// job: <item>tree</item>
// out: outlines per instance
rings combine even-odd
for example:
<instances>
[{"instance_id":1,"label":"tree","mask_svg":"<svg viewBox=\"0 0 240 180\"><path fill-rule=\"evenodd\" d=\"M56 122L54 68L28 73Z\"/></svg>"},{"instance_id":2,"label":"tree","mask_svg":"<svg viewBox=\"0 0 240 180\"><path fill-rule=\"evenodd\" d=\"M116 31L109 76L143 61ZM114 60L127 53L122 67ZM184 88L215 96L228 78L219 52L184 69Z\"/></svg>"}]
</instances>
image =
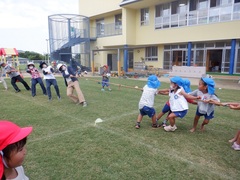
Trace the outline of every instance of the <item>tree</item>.
<instances>
[{"instance_id":1,"label":"tree","mask_svg":"<svg viewBox=\"0 0 240 180\"><path fill-rule=\"evenodd\" d=\"M19 57L26 58L28 58L30 60L43 60L46 58L44 56L40 54L35 52L26 51L23 53L19 53Z\"/></svg>"}]
</instances>

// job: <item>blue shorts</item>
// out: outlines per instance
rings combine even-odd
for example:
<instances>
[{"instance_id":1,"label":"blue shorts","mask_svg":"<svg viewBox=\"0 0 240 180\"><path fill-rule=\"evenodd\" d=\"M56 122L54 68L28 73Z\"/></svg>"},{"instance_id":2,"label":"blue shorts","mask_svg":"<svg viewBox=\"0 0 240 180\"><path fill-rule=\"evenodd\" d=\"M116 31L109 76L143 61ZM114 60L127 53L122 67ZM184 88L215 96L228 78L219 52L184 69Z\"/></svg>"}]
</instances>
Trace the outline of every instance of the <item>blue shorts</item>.
<instances>
[{"instance_id":1,"label":"blue shorts","mask_svg":"<svg viewBox=\"0 0 240 180\"><path fill-rule=\"evenodd\" d=\"M198 109L197 107L196 114L198 116L205 116L203 117L207 120L213 119L214 117L214 110L209 116L206 114L201 114L198 110Z\"/></svg>"},{"instance_id":2,"label":"blue shorts","mask_svg":"<svg viewBox=\"0 0 240 180\"><path fill-rule=\"evenodd\" d=\"M153 108L149 108L151 107L144 106L141 110L140 108L140 113L142 116L147 115L151 118L155 115L155 109Z\"/></svg>"},{"instance_id":3,"label":"blue shorts","mask_svg":"<svg viewBox=\"0 0 240 180\"><path fill-rule=\"evenodd\" d=\"M104 86L108 87L109 85L109 79L106 79L102 80L102 85L104 88Z\"/></svg>"},{"instance_id":4,"label":"blue shorts","mask_svg":"<svg viewBox=\"0 0 240 180\"><path fill-rule=\"evenodd\" d=\"M185 110L181 111L176 111L171 113L173 113L178 117L182 118L186 115L188 110Z\"/></svg>"},{"instance_id":5,"label":"blue shorts","mask_svg":"<svg viewBox=\"0 0 240 180\"><path fill-rule=\"evenodd\" d=\"M164 114L170 111L170 106L166 103L162 109L162 113L164 113Z\"/></svg>"}]
</instances>

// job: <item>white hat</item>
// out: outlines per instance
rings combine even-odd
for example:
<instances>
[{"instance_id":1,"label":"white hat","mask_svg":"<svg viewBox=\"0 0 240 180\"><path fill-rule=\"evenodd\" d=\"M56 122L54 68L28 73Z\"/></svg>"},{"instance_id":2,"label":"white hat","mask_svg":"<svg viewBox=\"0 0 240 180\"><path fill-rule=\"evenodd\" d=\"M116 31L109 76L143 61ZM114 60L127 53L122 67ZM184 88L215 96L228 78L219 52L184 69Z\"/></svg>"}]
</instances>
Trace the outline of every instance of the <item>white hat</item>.
<instances>
[{"instance_id":1,"label":"white hat","mask_svg":"<svg viewBox=\"0 0 240 180\"><path fill-rule=\"evenodd\" d=\"M33 62L30 62L26 65L28 66L32 65L35 66Z\"/></svg>"},{"instance_id":2,"label":"white hat","mask_svg":"<svg viewBox=\"0 0 240 180\"><path fill-rule=\"evenodd\" d=\"M57 67L57 68L60 72L60 68L64 65L62 64L58 64Z\"/></svg>"}]
</instances>

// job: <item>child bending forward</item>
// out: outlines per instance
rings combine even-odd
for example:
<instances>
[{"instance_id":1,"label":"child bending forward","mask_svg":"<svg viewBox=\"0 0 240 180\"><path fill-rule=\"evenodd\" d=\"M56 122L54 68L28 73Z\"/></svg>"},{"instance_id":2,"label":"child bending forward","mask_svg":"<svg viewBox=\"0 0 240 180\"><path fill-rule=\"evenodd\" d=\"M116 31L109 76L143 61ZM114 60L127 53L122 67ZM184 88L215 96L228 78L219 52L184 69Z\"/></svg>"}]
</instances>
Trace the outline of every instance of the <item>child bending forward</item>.
<instances>
[{"instance_id":1,"label":"child bending forward","mask_svg":"<svg viewBox=\"0 0 240 180\"><path fill-rule=\"evenodd\" d=\"M140 128L140 124L142 120L143 116L148 115L152 120L152 127L154 128L158 128L158 124L156 122L156 113L154 107L154 100L155 96L158 92L157 88L159 88L161 84L157 77L158 76L152 75L148 77L148 81L147 83L143 88L143 92L139 102L139 110L140 112L138 116L137 121L135 128L138 129Z\"/></svg>"}]
</instances>

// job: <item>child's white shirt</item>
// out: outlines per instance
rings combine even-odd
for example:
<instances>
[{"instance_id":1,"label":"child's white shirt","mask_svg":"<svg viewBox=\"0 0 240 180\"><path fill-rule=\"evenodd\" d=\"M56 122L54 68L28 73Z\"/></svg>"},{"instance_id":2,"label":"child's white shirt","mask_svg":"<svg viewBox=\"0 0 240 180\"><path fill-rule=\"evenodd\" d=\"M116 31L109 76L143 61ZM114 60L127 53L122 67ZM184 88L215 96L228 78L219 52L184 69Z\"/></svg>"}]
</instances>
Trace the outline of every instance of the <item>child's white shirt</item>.
<instances>
[{"instance_id":1,"label":"child's white shirt","mask_svg":"<svg viewBox=\"0 0 240 180\"><path fill-rule=\"evenodd\" d=\"M157 95L158 90L153 88L149 88L146 84L143 88L143 92L139 102L139 109L141 109L145 106L150 107L152 108L154 104L154 100L156 93Z\"/></svg>"},{"instance_id":2,"label":"child's white shirt","mask_svg":"<svg viewBox=\"0 0 240 180\"><path fill-rule=\"evenodd\" d=\"M170 90L169 93L170 98L169 101L170 104L170 108L172 112L187 110L188 109L188 105L187 101L184 96L179 93L182 91L184 91L182 87L179 87L181 88L177 90L175 94L173 90L172 93Z\"/></svg>"},{"instance_id":3,"label":"child's white shirt","mask_svg":"<svg viewBox=\"0 0 240 180\"><path fill-rule=\"evenodd\" d=\"M45 68L42 68L42 70L46 72L50 72L50 74L48 74L44 75L44 79L55 79L55 76L52 74L51 69L53 67L49 66Z\"/></svg>"},{"instance_id":4,"label":"child's white shirt","mask_svg":"<svg viewBox=\"0 0 240 180\"><path fill-rule=\"evenodd\" d=\"M12 179L6 179L9 180L29 180L29 178L25 175L24 170L22 166L18 166L20 167L16 167L15 170L16 170L18 174L16 178Z\"/></svg>"}]
</instances>

